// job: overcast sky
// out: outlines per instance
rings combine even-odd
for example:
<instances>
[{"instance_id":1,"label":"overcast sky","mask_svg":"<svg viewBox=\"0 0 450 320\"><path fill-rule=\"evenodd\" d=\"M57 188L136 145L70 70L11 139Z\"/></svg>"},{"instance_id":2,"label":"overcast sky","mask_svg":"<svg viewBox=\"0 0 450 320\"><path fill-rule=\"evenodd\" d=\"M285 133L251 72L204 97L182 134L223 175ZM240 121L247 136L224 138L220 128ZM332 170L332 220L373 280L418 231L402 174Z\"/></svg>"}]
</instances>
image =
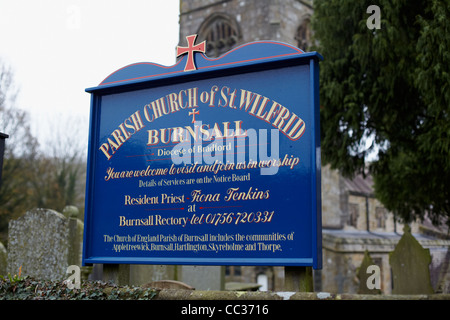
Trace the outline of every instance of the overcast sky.
<instances>
[{"instance_id":1,"label":"overcast sky","mask_svg":"<svg viewBox=\"0 0 450 320\"><path fill-rule=\"evenodd\" d=\"M31 117L33 133L43 140L51 141L52 131L50 127L56 118L60 124L72 119L82 119L83 127L79 129L84 132L87 140L90 102L90 95L85 92L85 88L96 86L108 75L119 68L135 62L153 62L168 66L175 64L175 48L178 42L179 0L0 0L0 59L12 67L16 82L21 87L16 106L29 111Z\"/></svg>"}]
</instances>

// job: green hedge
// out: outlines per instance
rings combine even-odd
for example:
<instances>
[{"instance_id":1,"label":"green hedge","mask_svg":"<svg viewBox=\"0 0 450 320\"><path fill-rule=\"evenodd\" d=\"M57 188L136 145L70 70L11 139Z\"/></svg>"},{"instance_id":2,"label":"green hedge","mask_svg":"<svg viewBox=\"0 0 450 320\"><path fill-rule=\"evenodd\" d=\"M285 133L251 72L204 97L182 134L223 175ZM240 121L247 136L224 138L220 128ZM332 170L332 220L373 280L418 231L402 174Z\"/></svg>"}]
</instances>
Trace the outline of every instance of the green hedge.
<instances>
[{"instance_id":1,"label":"green hedge","mask_svg":"<svg viewBox=\"0 0 450 320\"><path fill-rule=\"evenodd\" d=\"M20 277L7 275L9 276L0 276L0 300L115 300L120 299L131 300L143 300L152 299L157 293L156 289L149 288L145 289L140 287L130 287L126 286L118 287L113 284L99 281L82 281L79 289L70 289L65 281L51 281L37 280L30 277Z\"/></svg>"}]
</instances>

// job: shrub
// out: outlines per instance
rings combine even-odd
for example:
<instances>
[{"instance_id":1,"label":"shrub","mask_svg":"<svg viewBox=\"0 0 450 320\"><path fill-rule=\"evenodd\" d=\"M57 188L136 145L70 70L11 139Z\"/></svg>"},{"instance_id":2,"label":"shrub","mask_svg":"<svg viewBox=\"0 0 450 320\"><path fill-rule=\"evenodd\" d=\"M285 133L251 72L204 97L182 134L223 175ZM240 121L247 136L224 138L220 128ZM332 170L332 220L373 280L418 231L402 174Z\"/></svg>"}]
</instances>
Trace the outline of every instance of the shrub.
<instances>
[{"instance_id":1,"label":"shrub","mask_svg":"<svg viewBox=\"0 0 450 320\"><path fill-rule=\"evenodd\" d=\"M0 276L0 300L115 300L119 299L132 300L143 300L152 299L157 293L156 289L124 286L119 287L113 284L100 281L83 281L80 286L80 289L70 289L65 281L55 281L37 280L30 277L25 277L6 275L8 276Z\"/></svg>"}]
</instances>

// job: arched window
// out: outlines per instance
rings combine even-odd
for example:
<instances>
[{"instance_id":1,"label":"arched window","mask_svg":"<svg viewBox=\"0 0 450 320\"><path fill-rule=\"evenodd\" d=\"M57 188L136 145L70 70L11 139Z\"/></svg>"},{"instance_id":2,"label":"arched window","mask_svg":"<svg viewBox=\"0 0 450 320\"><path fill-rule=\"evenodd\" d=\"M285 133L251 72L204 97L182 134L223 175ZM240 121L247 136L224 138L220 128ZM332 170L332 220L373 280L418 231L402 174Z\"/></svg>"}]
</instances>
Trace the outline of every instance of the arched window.
<instances>
[{"instance_id":1,"label":"arched window","mask_svg":"<svg viewBox=\"0 0 450 320\"><path fill-rule=\"evenodd\" d=\"M297 32L295 38L297 41L297 46L301 49L305 51L311 46L311 31L310 20L309 18L305 18L300 25L297 30Z\"/></svg>"},{"instance_id":2,"label":"arched window","mask_svg":"<svg viewBox=\"0 0 450 320\"><path fill-rule=\"evenodd\" d=\"M237 44L241 36L239 26L235 20L226 14L218 13L214 13L207 18L202 24L199 29L198 34L199 41L207 40L206 56L210 57L216 57L228 51Z\"/></svg>"}]
</instances>

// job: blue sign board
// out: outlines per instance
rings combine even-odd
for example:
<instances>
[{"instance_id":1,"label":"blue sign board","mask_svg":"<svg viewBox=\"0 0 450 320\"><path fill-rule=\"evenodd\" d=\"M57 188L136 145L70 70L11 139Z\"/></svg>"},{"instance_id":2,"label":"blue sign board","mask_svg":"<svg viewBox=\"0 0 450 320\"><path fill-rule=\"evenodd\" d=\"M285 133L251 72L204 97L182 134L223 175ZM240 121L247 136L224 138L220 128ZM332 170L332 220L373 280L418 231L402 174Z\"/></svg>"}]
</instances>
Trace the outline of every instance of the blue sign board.
<instances>
[{"instance_id":1,"label":"blue sign board","mask_svg":"<svg viewBox=\"0 0 450 320\"><path fill-rule=\"evenodd\" d=\"M205 43L195 44L196 35L187 37L188 47L177 47L180 58L175 65L168 67L152 63L136 63L115 71L96 87L86 89L91 95L91 110L86 197L83 264L103 263L130 264L260 265L309 266L321 269L321 208L318 82L318 66L321 56L315 52L306 53L288 44L271 41L262 41L245 44L214 60L205 56Z\"/></svg>"}]
</instances>

